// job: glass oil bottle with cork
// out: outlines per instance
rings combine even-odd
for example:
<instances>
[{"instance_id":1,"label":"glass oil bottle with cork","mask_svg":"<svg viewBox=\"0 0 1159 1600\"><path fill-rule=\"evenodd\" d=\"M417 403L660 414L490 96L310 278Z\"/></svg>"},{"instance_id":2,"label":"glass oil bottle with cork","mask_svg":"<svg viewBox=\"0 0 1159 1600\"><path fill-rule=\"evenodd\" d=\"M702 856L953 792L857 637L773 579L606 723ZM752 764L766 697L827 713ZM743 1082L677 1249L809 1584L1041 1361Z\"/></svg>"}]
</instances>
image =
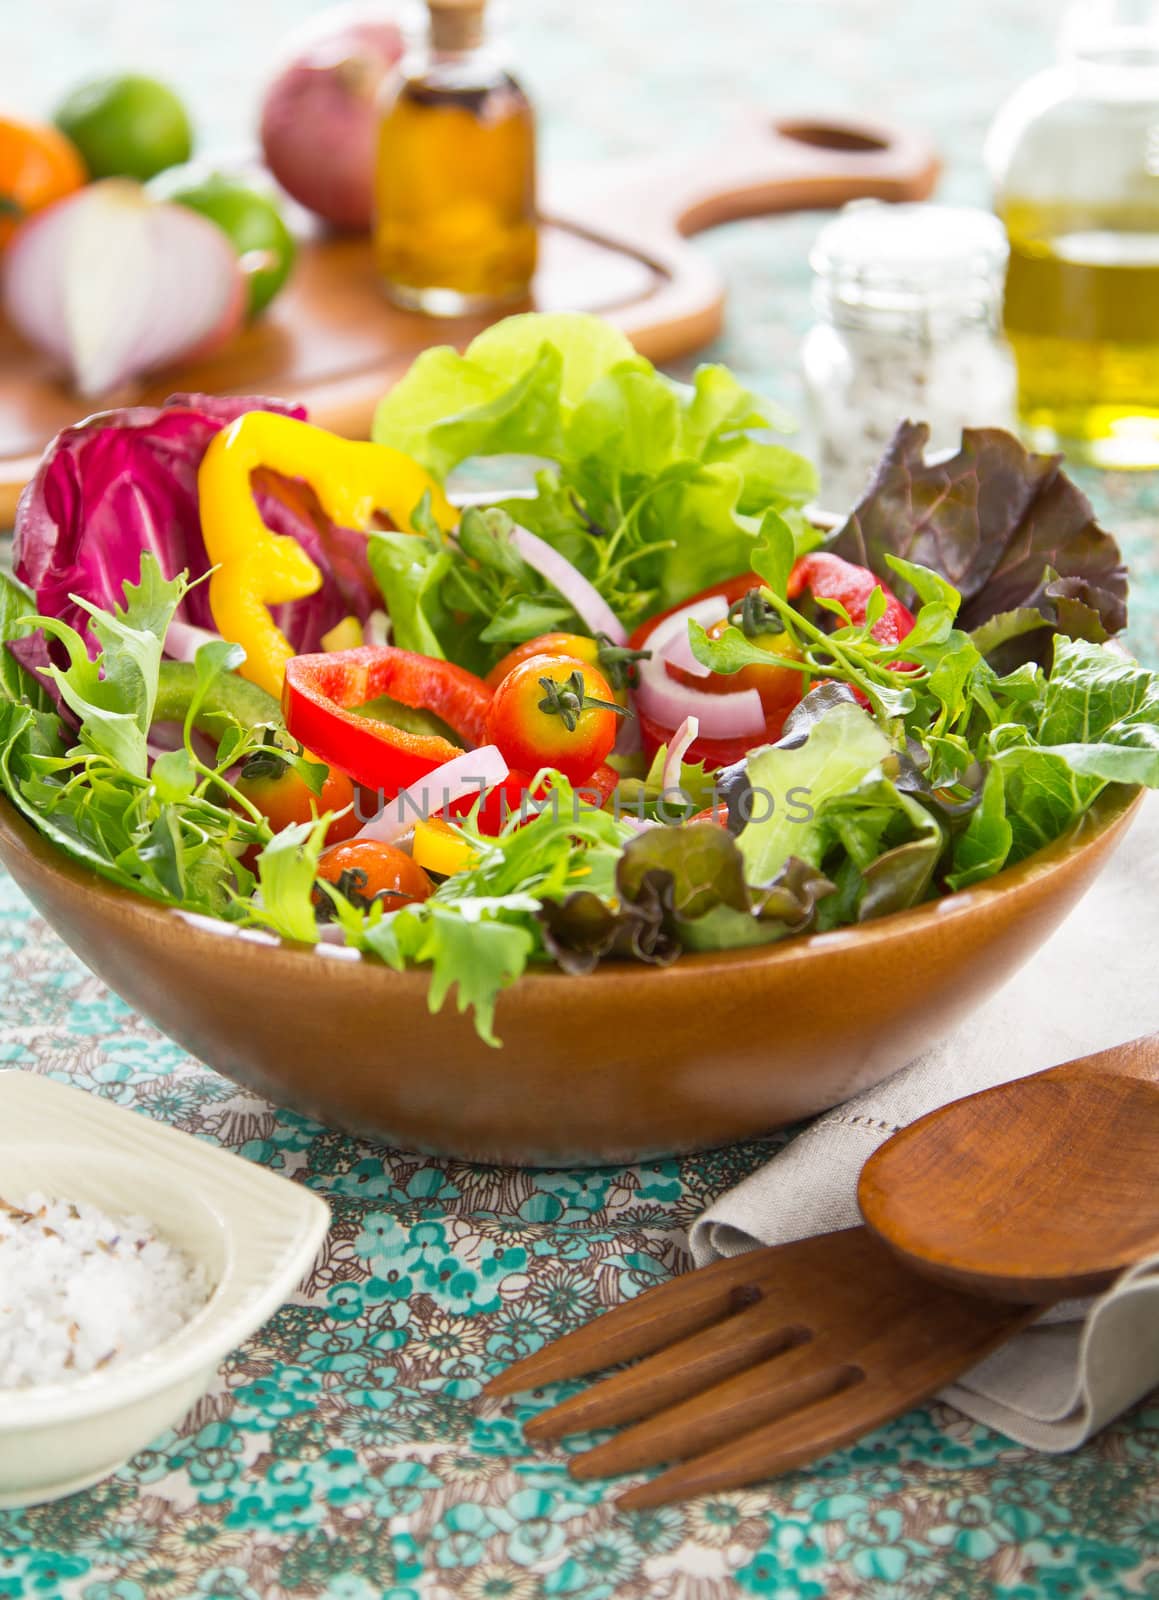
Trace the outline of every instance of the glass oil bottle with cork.
<instances>
[{"instance_id":1,"label":"glass oil bottle with cork","mask_svg":"<svg viewBox=\"0 0 1159 1600\"><path fill-rule=\"evenodd\" d=\"M996 208L1011 242L1003 321L1018 364L1020 418L1029 442L1041 449L1063 448L1076 459L1104 467L1151 468L1159 466L1159 0L1079 0L1064 16L1058 63L1024 84L999 112L986 145Z\"/></svg>"},{"instance_id":2,"label":"glass oil bottle with cork","mask_svg":"<svg viewBox=\"0 0 1159 1600\"><path fill-rule=\"evenodd\" d=\"M433 315L452 316L499 310L527 298L537 259L534 113L525 94L485 36L485 0L428 0L429 36L425 47L407 60L386 90L381 115L376 166L375 264L385 291L399 305Z\"/></svg>"}]
</instances>

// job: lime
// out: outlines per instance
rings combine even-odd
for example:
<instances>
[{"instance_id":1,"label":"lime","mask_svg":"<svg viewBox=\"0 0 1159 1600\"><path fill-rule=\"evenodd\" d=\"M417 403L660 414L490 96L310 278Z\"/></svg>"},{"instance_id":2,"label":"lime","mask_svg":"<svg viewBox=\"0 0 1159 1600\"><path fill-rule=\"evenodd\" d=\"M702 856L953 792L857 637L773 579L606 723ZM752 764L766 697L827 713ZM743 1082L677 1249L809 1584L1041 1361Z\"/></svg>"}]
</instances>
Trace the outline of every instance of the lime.
<instances>
[{"instance_id":1,"label":"lime","mask_svg":"<svg viewBox=\"0 0 1159 1600\"><path fill-rule=\"evenodd\" d=\"M78 86L59 104L53 119L57 127L77 146L92 179L123 175L144 182L166 168L188 160L192 147L192 131L184 105L172 90L163 83L143 75L125 74L92 80Z\"/></svg>"},{"instance_id":2,"label":"lime","mask_svg":"<svg viewBox=\"0 0 1159 1600\"><path fill-rule=\"evenodd\" d=\"M251 318L265 308L281 289L290 274L296 254L296 243L275 200L267 193L223 172L208 172L195 166L166 171L148 185L150 196L180 204L210 219L229 237L241 261L248 288L248 314Z\"/></svg>"}]
</instances>

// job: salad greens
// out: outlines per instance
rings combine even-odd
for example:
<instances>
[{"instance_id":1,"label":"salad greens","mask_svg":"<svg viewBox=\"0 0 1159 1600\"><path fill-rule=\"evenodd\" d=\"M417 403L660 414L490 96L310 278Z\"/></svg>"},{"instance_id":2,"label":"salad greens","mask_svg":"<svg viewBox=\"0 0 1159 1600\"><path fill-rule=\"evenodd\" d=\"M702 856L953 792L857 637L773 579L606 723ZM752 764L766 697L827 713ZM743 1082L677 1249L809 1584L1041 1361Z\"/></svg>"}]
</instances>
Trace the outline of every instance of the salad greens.
<instances>
[{"instance_id":1,"label":"salad greens","mask_svg":"<svg viewBox=\"0 0 1159 1600\"><path fill-rule=\"evenodd\" d=\"M263 402L192 398L94 419L55 441L20 509L16 582L0 581L0 788L48 839L104 877L175 908L263 928L304 945L334 936L390 968L429 968L432 1010L451 996L493 1044L500 994L536 963L582 974L613 957L666 965L685 951L739 948L866 921L981 882L1067 832L1109 787L1159 784L1159 677L1129 659L1114 640L1126 622L1126 577L1118 548L1054 458L1034 457L1006 433L970 430L952 460L925 463L925 428L904 423L864 498L825 548L866 568L856 621L842 602L793 587L799 556L823 541L801 511L816 487L810 464L768 436L787 423L720 367L701 368L691 390L672 384L595 318L512 317L467 347L426 352L379 407L374 437L416 457L440 479L479 455L537 461L533 494L464 513L452 537L420 506L414 535L385 528L365 537L329 523L308 485L255 472L253 487L266 522L305 547L323 574L318 592L275 613L295 651L312 653L336 624L363 624L385 604L395 645L484 673L511 647L560 628L590 636L561 592L530 566L510 539L513 518L586 576L626 629L729 579L750 593L711 629L688 622L691 655L720 681L753 670L800 674L803 694L777 738L756 736L743 759L714 772L696 760L690 721L650 757L623 760L624 777L602 810L557 772L539 772L523 792L538 798L493 831L482 806L442 824L459 855L429 896L386 910L381 899L353 900L317 874L333 814L275 829L238 783L238 766L256 752L291 769L318 798L329 775L289 738L278 702L240 676L241 647L211 634L196 492L198 464L222 424ZM430 733L433 712L383 699L352 709ZM188 641L185 660L169 660L175 627ZM905 634L878 637L888 607ZM770 656L764 626L785 646Z\"/></svg>"},{"instance_id":2,"label":"salad greens","mask_svg":"<svg viewBox=\"0 0 1159 1600\"><path fill-rule=\"evenodd\" d=\"M65 716L50 710L44 690L7 652L0 688L0 780L8 797L54 842L106 878L187 910L243 921L252 917L247 901L255 879L239 858L246 848L272 842L271 827L230 782L226 774L281 727L277 704L248 685L221 692L243 657L238 647L217 639L201 646L191 667L192 683L180 665L162 662L163 641L172 616L189 589L184 577L166 581L151 553L141 557L139 584L125 584L123 605L107 612L84 602L100 650L91 660L81 635L65 621L31 614L29 599L12 580L2 580L3 614L9 630L38 627L62 645L68 665L48 664L43 673L57 689ZM150 737L164 681L168 710L182 707L181 743L171 750L150 749ZM304 761L288 745L278 752L320 791L324 769ZM198 732L209 724L213 729L217 748L207 760ZM228 708L235 702L252 714L240 722ZM251 720L253 711L269 707L267 720Z\"/></svg>"},{"instance_id":3,"label":"salad greens","mask_svg":"<svg viewBox=\"0 0 1159 1600\"><path fill-rule=\"evenodd\" d=\"M534 497L503 502L510 516L558 550L599 589L626 627L746 568L766 510L784 512L802 549L819 538L798 511L817 491L815 471L805 458L762 435L790 424L720 367L702 366L689 393L655 371L616 330L591 317L526 315L510 318L481 334L462 355L444 347L423 353L377 409L374 438L412 455L439 478L472 457L511 456L551 462L536 474ZM509 646L576 622L569 606L506 547L475 523L471 548L446 536L427 518L422 546L406 534L380 533L371 540L370 565L386 599L397 643L485 672Z\"/></svg>"}]
</instances>

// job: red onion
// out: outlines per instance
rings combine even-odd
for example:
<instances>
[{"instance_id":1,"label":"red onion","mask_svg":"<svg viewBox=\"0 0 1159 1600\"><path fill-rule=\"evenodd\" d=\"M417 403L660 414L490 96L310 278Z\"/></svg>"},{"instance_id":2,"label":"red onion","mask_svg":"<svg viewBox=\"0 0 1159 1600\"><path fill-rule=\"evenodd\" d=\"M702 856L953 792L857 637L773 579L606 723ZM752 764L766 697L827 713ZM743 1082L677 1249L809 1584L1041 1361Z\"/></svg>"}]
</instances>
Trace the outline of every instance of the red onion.
<instances>
[{"instance_id":1,"label":"red onion","mask_svg":"<svg viewBox=\"0 0 1159 1600\"><path fill-rule=\"evenodd\" d=\"M164 643L164 652L167 657L178 662L193 662L200 647L204 644L218 640L222 637L219 633L177 620L172 620L168 626Z\"/></svg>"},{"instance_id":2,"label":"red onion","mask_svg":"<svg viewBox=\"0 0 1159 1600\"><path fill-rule=\"evenodd\" d=\"M663 728L678 729L687 717L697 717L704 738L714 740L764 735L767 722L758 691L751 689L716 695L682 684L668 674L666 656L692 619L704 623L719 620L719 603L716 596L685 607L657 625L646 641L653 656L638 663L637 701L643 713Z\"/></svg>"},{"instance_id":3,"label":"red onion","mask_svg":"<svg viewBox=\"0 0 1159 1600\"><path fill-rule=\"evenodd\" d=\"M689 715L676 731L668 743L666 758L663 765L661 779L661 791L663 796L670 789L679 789L683 758L699 735L699 722L697 717Z\"/></svg>"},{"instance_id":4,"label":"red onion","mask_svg":"<svg viewBox=\"0 0 1159 1600\"><path fill-rule=\"evenodd\" d=\"M496 746L486 745L454 757L387 802L380 814L368 821L355 837L389 843L411 830L417 820L430 818L464 796L476 797L482 792L500 783L508 776L509 767Z\"/></svg>"},{"instance_id":5,"label":"red onion","mask_svg":"<svg viewBox=\"0 0 1159 1600\"><path fill-rule=\"evenodd\" d=\"M351 6L326 12L315 24L290 40L290 57L266 90L261 107L260 136L266 163L278 182L302 205L341 229L367 230L372 220L379 91L383 81L403 53L403 37L390 11L377 6Z\"/></svg>"},{"instance_id":6,"label":"red onion","mask_svg":"<svg viewBox=\"0 0 1159 1600\"><path fill-rule=\"evenodd\" d=\"M700 663L692 653L687 627L679 628L663 651L663 657L670 666L675 667L694 677L705 678L711 675L711 669ZM729 603L723 596L713 596L706 599L684 613L685 619L693 618L706 628L728 615Z\"/></svg>"},{"instance_id":7,"label":"red onion","mask_svg":"<svg viewBox=\"0 0 1159 1600\"><path fill-rule=\"evenodd\" d=\"M627 642L626 630L597 589L563 556L550 545L519 524L514 524L511 539L512 544L524 561L546 579L572 607L580 619L593 634L602 633L615 645L622 646Z\"/></svg>"},{"instance_id":8,"label":"red onion","mask_svg":"<svg viewBox=\"0 0 1159 1600\"><path fill-rule=\"evenodd\" d=\"M216 225L186 207L152 200L136 182L112 178L87 187L33 216L16 232L4 260L4 306L10 321L24 337L66 365L82 394L95 397L182 358L205 354L232 336L242 321L246 299L245 282L232 243Z\"/></svg>"}]
</instances>

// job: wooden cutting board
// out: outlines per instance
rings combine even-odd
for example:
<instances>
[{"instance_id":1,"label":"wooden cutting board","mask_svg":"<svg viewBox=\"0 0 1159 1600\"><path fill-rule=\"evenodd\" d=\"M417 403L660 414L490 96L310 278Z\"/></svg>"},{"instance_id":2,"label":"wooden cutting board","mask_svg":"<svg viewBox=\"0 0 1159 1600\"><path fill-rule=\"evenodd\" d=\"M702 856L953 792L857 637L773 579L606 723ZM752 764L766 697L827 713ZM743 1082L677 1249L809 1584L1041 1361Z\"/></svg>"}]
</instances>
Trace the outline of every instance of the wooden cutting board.
<instances>
[{"instance_id":1,"label":"wooden cutting board","mask_svg":"<svg viewBox=\"0 0 1159 1600\"><path fill-rule=\"evenodd\" d=\"M907 201L927 197L936 181L938 162L926 140L876 123L797 120L746 125L694 158L668 158L634 165L548 172L542 182L542 260L529 309L597 311L622 328L645 355L659 363L687 353L714 338L722 322L724 287L717 269L686 240L694 233L740 216L835 206L861 196ZM306 404L312 420L347 436L366 437L375 403L424 347L443 343L464 344L492 318L433 319L392 307L379 291L366 238L344 236L307 239L291 282L269 312L212 358L166 374L101 404L156 403L176 391L269 395ZM0 526L10 526L20 491L54 433L99 407L80 398L56 378L49 362L0 324Z\"/></svg>"}]
</instances>

